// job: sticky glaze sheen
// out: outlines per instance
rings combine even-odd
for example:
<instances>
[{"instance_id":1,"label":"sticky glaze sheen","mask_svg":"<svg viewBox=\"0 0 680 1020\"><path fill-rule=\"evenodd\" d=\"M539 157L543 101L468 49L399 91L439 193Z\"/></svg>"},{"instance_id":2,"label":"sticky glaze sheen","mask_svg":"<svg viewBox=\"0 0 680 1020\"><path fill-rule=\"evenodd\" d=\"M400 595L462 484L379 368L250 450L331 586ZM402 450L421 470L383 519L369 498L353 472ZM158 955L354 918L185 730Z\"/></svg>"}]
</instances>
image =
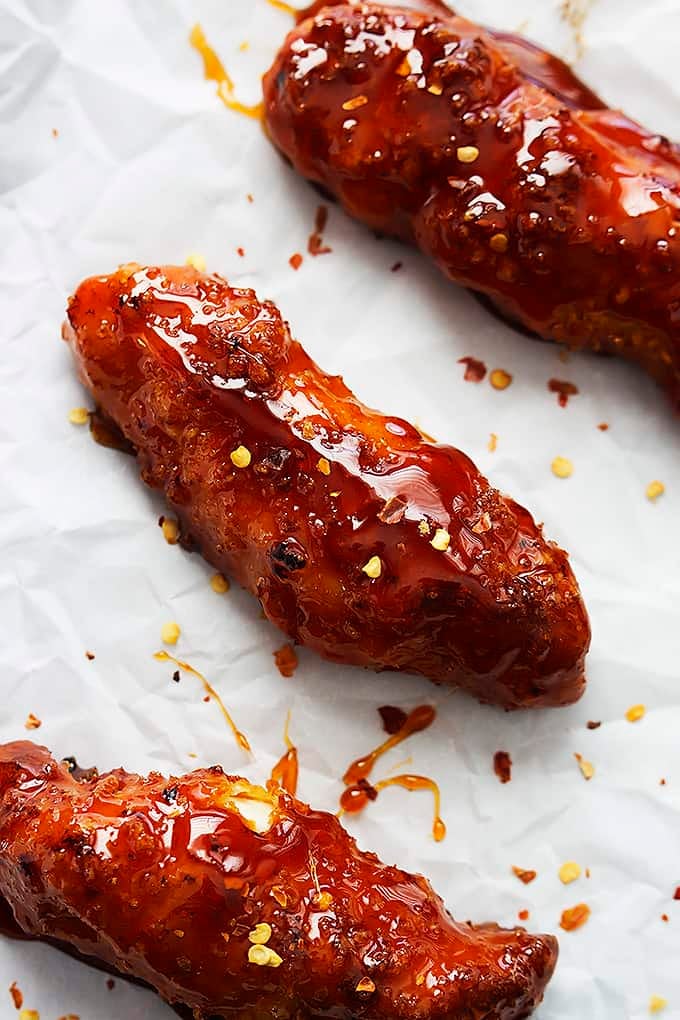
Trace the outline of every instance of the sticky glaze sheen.
<instances>
[{"instance_id":1,"label":"sticky glaze sheen","mask_svg":"<svg viewBox=\"0 0 680 1020\"><path fill-rule=\"evenodd\" d=\"M270 138L301 173L338 198L348 212L378 231L416 243L450 278L487 296L503 314L543 337L636 360L668 390L675 407L680 410L680 149L604 105L561 61L518 37L489 31L451 13L434 0L413 0L416 9L358 2L316 4L290 34L264 80L265 120ZM470 163L459 160L459 147L479 150Z\"/></svg>"},{"instance_id":2,"label":"sticky glaze sheen","mask_svg":"<svg viewBox=\"0 0 680 1020\"><path fill-rule=\"evenodd\" d=\"M424 878L381 864L374 855L361 852L333 815L314 811L281 791L268 793L215 767L168 780L156 773L142 777L119 770L79 783L44 749L26 741L0 746L0 888L23 933L52 940L152 986L171 1004L188 1007L196 1020L238 1018L242 1020L326 1018L341 1020L514 1020L527 1016L541 1000L557 959L555 937L454 922ZM249 932L264 921L271 926L270 948L283 960L277 968L248 963ZM238 810L248 798L268 801L272 811L269 829L258 833ZM365 978L375 990L356 991Z\"/></svg>"},{"instance_id":3,"label":"sticky glaze sheen","mask_svg":"<svg viewBox=\"0 0 680 1020\"><path fill-rule=\"evenodd\" d=\"M295 640L338 662L420 673L435 681L461 685L480 699L510 707L565 704L578 698L583 688L583 662L590 638L587 617L565 553L545 541L528 512L492 489L463 452L426 441L408 422L371 411L355 399L339 377L325 376L293 339L274 304L190 268L130 268L85 281L70 302L66 330L83 380L101 407L136 448L144 481L165 491L180 521L182 536L222 572L233 575L258 597L267 616ZM250 466L236 469L229 456L240 445L250 451ZM430 544L437 529L446 529L452 538L445 552ZM380 562L380 577L369 577L363 569L376 556Z\"/></svg>"}]
</instances>

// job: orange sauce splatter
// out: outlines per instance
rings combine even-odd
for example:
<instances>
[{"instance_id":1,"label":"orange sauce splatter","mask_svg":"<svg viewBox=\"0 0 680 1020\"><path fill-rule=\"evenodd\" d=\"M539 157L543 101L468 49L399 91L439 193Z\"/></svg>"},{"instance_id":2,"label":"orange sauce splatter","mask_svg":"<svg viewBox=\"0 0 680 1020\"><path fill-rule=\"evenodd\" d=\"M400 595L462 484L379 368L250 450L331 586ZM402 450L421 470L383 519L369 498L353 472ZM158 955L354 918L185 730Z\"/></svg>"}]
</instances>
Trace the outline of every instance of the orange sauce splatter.
<instances>
[{"instance_id":1,"label":"orange sauce splatter","mask_svg":"<svg viewBox=\"0 0 680 1020\"><path fill-rule=\"evenodd\" d=\"M270 6L297 19L297 18L300 13L299 9L296 8L282 0L267 0Z\"/></svg>"},{"instance_id":2,"label":"orange sauce splatter","mask_svg":"<svg viewBox=\"0 0 680 1020\"><path fill-rule=\"evenodd\" d=\"M250 752L251 747L246 737L237 727L232 717L224 704L220 695L210 683L206 677L189 664L176 658L165 650L154 653L154 658L159 661L171 661L180 669L194 676L200 680L207 695L216 701L221 711L239 746L244 750Z\"/></svg>"},{"instance_id":3,"label":"orange sauce splatter","mask_svg":"<svg viewBox=\"0 0 680 1020\"><path fill-rule=\"evenodd\" d=\"M263 112L263 106L261 102L251 106L246 105L235 99L235 89L234 84L217 54L208 42L201 26L197 22L192 29L189 38L190 43L202 57L204 70L204 76L206 80L213 81L217 84L217 95L227 108L233 111L258 120L262 118Z\"/></svg>"},{"instance_id":4,"label":"orange sauce splatter","mask_svg":"<svg viewBox=\"0 0 680 1020\"><path fill-rule=\"evenodd\" d=\"M293 796L296 796L299 772L299 766L297 749L290 739L289 733L290 715L290 710L287 715L284 731L284 740L287 750L274 767L271 773L270 782L276 786L281 788Z\"/></svg>"},{"instance_id":5,"label":"orange sauce splatter","mask_svg":"<svg viewBox=\"0 0 680 1020\"><path fill-rule=\"evenodd\" d=\"M368 754L357 759L349 766L343 777L343 781L346 786L356 785L360 779L366 779L371 772L377 760L391 749L403 742L406 738L415 733L427 729L433 722L436 717L436 710L431 705L422 705L414 709L407 717L400 729Z\"/></svg>"},{"instance_id":6,"label":"orange sauce splatter","mask_svg":"<svg viewBox=\"0 0 680 1020\"><path fill-rule=\"evenodd\" d=\"M365 808L369 801L376 799L380 791L390 786L398 786L409 791L428 790L432 792L434 800L434 816L432 834L435 841L440 842L446 837L446 826L441 816L441 796L438 784L428 777L411 774L404 774L382 780L374 785L369 784L365 779L346 789L341 798L341 807L343 812L356 813Z\"/></svg>"},{"instance_id":7,"label":"orange sauce splatter","mask_svg":"<svg viewBox=\"0 0 680 1020\"><path fill-rule=\"evenodd\" d=\"M289 262L290 266L296 271L300 268L303 262L303 256L299 253L295 253L289 257Z\"/></svg>"},{"instance_id":8,"label":"orange sauce splatter","mask_svg":"<svg viewBox=\"0 0 680 1020\"><path fill-rule=\"evenodd\" d=\"M549 391L557 394L559 406L565 408L567 405L570 396L578 395L579 391L576 385L568 381L551 378L548 383L548 387Z\"/></svg>"}]
</instances>

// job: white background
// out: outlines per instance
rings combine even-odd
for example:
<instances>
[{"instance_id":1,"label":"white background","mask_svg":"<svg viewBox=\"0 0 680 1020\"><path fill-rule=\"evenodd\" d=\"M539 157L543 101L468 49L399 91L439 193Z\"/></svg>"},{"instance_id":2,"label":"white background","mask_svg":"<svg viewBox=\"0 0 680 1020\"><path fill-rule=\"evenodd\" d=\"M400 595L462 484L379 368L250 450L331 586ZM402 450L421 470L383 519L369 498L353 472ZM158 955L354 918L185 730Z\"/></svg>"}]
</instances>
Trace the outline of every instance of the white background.
<instances>
[{"instance_id":1,"label":"white background","mask_svg":"<svg viewBox=\"0 0 680 1020\"><path fill-rule=\"evenodd\" d=\"M439 710L435 725L384 760L381 775L411 753L410 768L440 781L449 838L437 846L430 838L429 796L390 789L352 826L363 846L430 878L458 918L515 923L519 909L530 908L532 929L557 931L562 909L585 900L593 915L581 931L563 935L560 966L539 1016L545 1020L642 1020L652 993L669 998L668 1018L680 1018L680 904L671 900L680 879L680 538L680 427L657 388L634 368L584 355L562 364L556 347L528 340L497 321L411 251L378 240L332 207L326 237L334 251L291 271L287 258L305 247L319 199L276 157L257 125L222 108L186 38L197 19L235 77L241 99L257 101L259 81L290 23L263 0L116 0L0 0L0 738L38 737L59 756L75 754L82 763L179 772L214 762L262 781L282 750L282 726L288 706L301 758L301 797L335 810L344 766L381 739L376 707L387 702L408 708L429 699ZM340 372L363 399L465 449L497 485L531 508L551 536L569 549L591 613L594 633L587 695L573 708L510 716L419 680L330 666L302 650L294 679L281 678L271 656L283 640L245 592L214 595L202 560L166 545L156 524L161 505L138 481L133 460L97 446L66 418L71 407L85 402L59 334L67 295L83 276L129 261L183 262L189 252L202 252L211 268L276 300L311 354L329 371ZM661 132L678 135L680 1L598 0L586 14L579 70L607 99ZM72 1013L91 1020L171 1017L159 999L119 981L107 992L104 977L44 946L0 942L0 1016L15 1015L6 987L15 979L43 1020ZM459 11L496 26L518 28L573 60L578 47L556 1L461 0ZM252 760L235 747L214 704L206 704L191 677L173 685L168 666L153 661L162 623L173 618L183 627L178 653L209 674L254 746ZM463 382L458 358L471 353L515 375L505 393ZM551 375L574 381L581 393L563 410L546 387ZM513 782L502 787L492 772L492 754L502 747L514 759ZM592 877L564 888L556 869L568 858L590 868ZM574 460L574 477L560 482L549 469L558 453ZM526 888L509 872L512 864L538 870L538 880ZM574 761L576 751L595 763L596 776L586 784ZM666 483L666 495L653 506L644 488L655 477ZM642 723L625 722L625 710L640 701L649 708ZM44 721L35 735L23 730L29 711ZM499 435L497 453L486 450L491 431ZM588 718L604 721L596 732L585 729Z\"/></svg>"}]
</instances>

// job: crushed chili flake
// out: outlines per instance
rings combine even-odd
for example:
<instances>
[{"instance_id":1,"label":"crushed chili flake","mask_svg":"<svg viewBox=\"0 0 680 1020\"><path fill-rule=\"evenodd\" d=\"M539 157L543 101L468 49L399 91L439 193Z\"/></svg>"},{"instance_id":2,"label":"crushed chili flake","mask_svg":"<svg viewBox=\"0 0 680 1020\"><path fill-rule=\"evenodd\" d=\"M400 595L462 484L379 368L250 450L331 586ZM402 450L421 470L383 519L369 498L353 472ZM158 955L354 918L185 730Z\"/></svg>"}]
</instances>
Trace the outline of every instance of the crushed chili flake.
<instances>
[{"instance_id":1,"label":"crushed chili flake","mask_svg":"<svg viewBox=\"0 0 680 1020\"><path fill-rule=\"evenodd\" d=\"M400 261L396 261L391 267L391 272L395 273L402 269L403 263Z\"/></svg>"},{"instance_id":2,"label":"crushed chili flake","mask_svg":"<svg viewBox=\"0 0 680 1020\"><path fill-rule=\"evenodd\" d=\"M603 431L603 432L608 430L609 428L609 424L605 422L602 422L597 425L598 430Z\"/></svg>"},{"instance_id":3,"label":"crushed chili flake","mask_svg":"<svg viewBox=\"0 0 680 1020\"><path fill-rule=\"evenodd\" d=\"M666 780L665 778L661 778L660 780L660 784L661 786L665 786L666 784Z\"/></svg>"},{"instance_id":4,"label":"crushed chili flake","mask_svg":"<svg viewBox=\"0 0 680 1020\"><path fill-rule=\"evenodd\" d=\"M299 253L294 253L289 259L289 263L292 268L296 271L300 268L303 262L303 256Z\"/></svg>"},{"instance_id":5,"label":"crushed chili flake","mask_svg":"<svg viewBox=\"0 0 680 1020\"><path fill-rule=\"evenodd\" d=\"M21 1009L24 1000L22 992L15 981L9 986L9 992L14 1005L17 1010Z\"/></svg>"},{"instance_id":6,"label":"crushed chili flake","mask_svg":"<svg viewBox=\"0 0 680 1020\"><path fill-rule=\"evenodd\" d=\"M677 886L675 890L673 898L676 901L680 901L680 886Z\"/></svg>"},{"instance_id":7,"label":"crushed chili flake","mask_svg":"<svg viewBox=\"0 0 680 1020\"><path fill-rule=\"evenodd\" d=\"M115 986L115 982L113 978L108 978L106 982L106 986L109 991L113 990Z\"/></svg>"},{"instance_id":8,"label":"crushed chili flake","mask_svg":"<svg viewBox=\"0 0 680 1020\"><path fill-rule=\"evenodd\" d=\"M310 235L308 241L308 251L310 255L317 256L329 253L333 250L330 247L324 244L322 236L328 221L328 207L324 205L320 205L317 209L315 219L314 230Z\"/></svg>"},{"instance_id":9,"label":"crushed chili flake","mask_svg":"<svg viewBox=\"0 0 680 1020\"><path fill-rule=\"evenodd\" d=\"M495 452L497 448L498 438L497 434L492 432L489 439L488 444L488 452Z\"/></svg>"},{"instance_id":10,"label":"crushed chili flake","mask_svg":"<svg viewBox=\"0 0 680 1020\"><path fill-rule=\"evenodd\" d=\"M383 728L388 735L394 735L402 729L408 717L406 712L397 706L385 705L377 708L382 720Z\"/></svg>"},{"instance_id":11,"label":"crushed chili flake","mask_svg":"<svg viewBox=\"0 0 680 1020\"><path fill-rule=\"evenodd\" d=\"M586 867L585 870L585 877L589 880L591 876L591 872L589 867Z\"/></svg>"},{"instance_id":12,"label":"crushed chili flake","mask_svg":"<svg viewBox=\"0 0 680 1020\"><path fill-rule=\"evenodd\" d=\"M518 912L518 919L521 921L525 921L529 920L530 914L529 910L523 909Z\"/></svg>"},{"instance_id":13,"label":"crushed chili flake","mask_svg":"<svg viewBox=\"0 0 680 1020\"><path fill-rule=\"evenodd\" d=\"M254 202L254 196L250 193L249 192L246 196L248 202L251 204Z\"/></svg>"},{"instance_id":14,"label":"crushed chili flake","mask_svg":"<svg viewBox=\"0 0 680 1020\"><path fill-rule=\"evenodd\" d=\"M497 751L494 756L493 763L494 772L502 784L508 783L511 779L512 760L509 753L505 751Z\"/></svg>"},{"instance_id":15,"label":"crushed chili flake","mask_svg":"<svg viewBox=\"0 0 680 1020\"><path fill-rule=\"evenodd\" d=\"M391 496L384 504L380 511L378 512L377 517L382 523L390 525L399 523L404 517L408 504L405 500L398 496Z\"/></svg>"},{"instance_id":16,"label":"crushed chili flake","mask_svg":"<svg viewBox=\"0 0 680 1020\"><path fill-rule=\"evenodd\" d=\"M573 931L582 927L588 920L591 914L591 911L588 905L584 903L580 903L573 907L563 911L560 921L560 927L566 931Z\"/></svg>"},{"instance_id":17,"label":"crushed chili flake","mask_svg":"<svg viewBox=\"0 0 680 1020\"><path fill-rule=\"evenodd\" d=\"M637 704L630 707L625 714L627 721L634 723L640 721L644 716L646 712L646 707L642 704Z\"/></svg>"},{"instance_id":18,"label":"crushed chili flake","mask_svg":"<svg viewBox=\"0 0 680 1020\"><path fill-rule=\"evenodd\" d=\"M58 137L59 133L58 129L56 128L52 128L52 132L51 130L52 135L55 139Z\"/></svg>"},{"instance_id":19,"label":"crushed chili flake","mask_svg":"<svg viewBox=\"0 0 680 1020\"><path fill-rule=\"evenodd\" d=\"M485 363L470 356L466 356L458 359L458 363L465 365L464 381L468 382L479 383L485 378L487 370Z\"/></svg>"},{"instance_id":20,"label":"crushed chili flake","mask_svg":"<svg viewBox=\"0 0 680 1020\"><path fill-rule=\"evenodd\" d=\"M649 1003L649 1010L650 1014L655 1014L665 1010L669 1002L663 997L656 995L651 995Z\"/></svg>"},{"instance_id":21,"label":"crushed chili flake","mask_svg":"<svg viewBox=\"0 0 680 1020\"><path fill-rule=\"evenodd\" d=\"M661 916L661 920L666 923L668 923L669 919L669 916L665 913L664 912Z\"/></svg>"},{"instance_id":22,"label":"crushed chili flake","mask_svg":"<svg viewBox=\"0 0 680 1020\"><path fill-rule=\"evenodd\" d=\"M243 247L239 246L236 250L238 255L243 258L244 256L245 258L245 251Z\"/></svg>"},{"instance_id":23,"label":"crushed chili flake","mask_svg":"<svg viewBox=\"0 0 680 1020\"><path fill-rule=\"evenodd\" d=\"M587 782L593 778L595 771L594 767L591 762L584 759L579 753L575 753L574 756L578 763L581 773Z\"/></svg>"},{"instance_id":24,"label":"crushed chili flake","mask_svg":"<svg viewBox=\"0 0 680 1020\"><path fill-rule=\"evenodd\" d=\"M89 661L93 661L95 658L95 654L88 650L85 651L85 656Z\"/></svg>"},{"instance_id":25,"label":"crushed chili flake","mask_svg":"<svg viewBox=\"0 0 680 1020\"><path fill-rule=\"evenodd\" d=\"M558 402L559 406L563 408L567 406L570 396L578 395L579 391L576 385L568 381L551 378L548 382L548 388L550 392L557 394Z\"/></svg>"},{"instance_id":26,"label":"crushed chili flake","mask_svg":"<svg viewBox=\"0 0 680 1020\"><path fill-rule=\"evenodd\" d=\"M602 725L601 721L597 721L589 720L586 725L587 725L587 729L592 730L596 730Z\"/></svg>"},{"instance_id":27,"label":"crushed chili flake","mask_svg":"<svg viewBox=\"0 0 680 1020\"><path fill-rule=\"evenodd\" d=\"M494 369L490 374L489 379L491 386L497 390L504 390L510 386L513 380L513 376L504 369Z\"/></svg>"},{"instance_id":28,"label":"crushed chili flake","mask_svg":"<svg viewBox=\"0 0 680 1020\"><path fill-rule=\"evenodd\" d=\"M26 720L24 725L26 730L32 730L40 728L42 724L42 720L35 715L31 712L28 716Z\"/></svg>"},{"instance_id":29,"label":"crushed chili flake","mask_svg":"<svg viewBox=\"0 0 680 1020\"><path fill-rule=\"evenodd\" d=\"M350 98L342 104L342 109L346 111L351 111L359 108L367 104L370 101L366 95L361 94Z\"/></svg>"},{"instance_id":30,"label":"crushed chili flake","mask_svg":"<svg viewBox=\"0 0 680 1020\"><path fill-rule=\"evenodd\" d=\"M181 678L179 670L178 669L173 672L172 679L175 683L179 683Z\"/></svg>"},{"instance_id":31,"label":"crushed chili flake","mask_svg":"<svg viewBox=\"0 0 680 1020\"><path fill-rule=\"evenodd\" d=\"M282 676L289 678L293 676L298 665L298 659L293 646L287 643L273 653L273 656L277 667Z\"/></svg>"},{"instance_id":32,"label":"crushed chili flake","mask_svg":"<svg viewBox=\"0 0 680 1020\"><path fill-rule=\"evenodd\" d=\"M533 882L537 878L537 873L535 870L527 869L523 869L516 866L512 866L512 870L514 874L523 884L527 885Z\"/></svg>"}]
</instances>

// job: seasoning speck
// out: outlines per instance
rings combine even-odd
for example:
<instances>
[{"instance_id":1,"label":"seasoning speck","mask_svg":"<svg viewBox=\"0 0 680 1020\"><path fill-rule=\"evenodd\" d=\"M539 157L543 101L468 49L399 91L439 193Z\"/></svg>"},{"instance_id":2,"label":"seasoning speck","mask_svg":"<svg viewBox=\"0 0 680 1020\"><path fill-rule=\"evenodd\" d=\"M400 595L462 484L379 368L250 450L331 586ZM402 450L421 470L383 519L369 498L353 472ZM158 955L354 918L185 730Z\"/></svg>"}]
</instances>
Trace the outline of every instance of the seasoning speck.
<instances>
[{"instance_id":1,"label":"seasoning speck","mask_svg":"<svg viewBox=\"0 0 680 1020\"><path fill-rule=\"evenodd\" d=\"M496 451L498 442L498 438L497 434L492 432L489 439L488 444L488 451L492 453Z\"/></svg>"},{"instance_id":2,"label":"seasoning speck","mask_svg":"<svg viewBox=\"0 0 680 1020\"><path fill-rule=\"evenodd\" d=\"M245 469L250 465L252 458L250 451L244 446L240 445L230 453L230 458L235 467L241 469Z\"/></svg>"},{"instance_id":3,"label":"seasoning speck","mask_svg":"<svg viewBox=\"0 0 680 1020\"><path fill-rule=\"evenodd\" d=\"M665 487L662 482L655 480L648 485L646 491L646 496L649 501L654 502L665 493Z\"/></svg>"},{"instance_id":4,"label":"seasoning speck","mask_svg":"<svg viewBox=\"0 0 680 1020\"><path fill-rule=\"evenodd\" d=\"M92 652L88 650L85 651L85 656L88 660L89 661L93 661L95 658L95 654Z\"/></svg>"},{"instance_id":5,"label":"seasoning speck","mask_svg":"<svg viewBox=\"0 0 680 1020\"><path fill-rule=\"evenodd\" d=\"M266 945L251 945L248 951L248 961L253 964L274 968L278 968L283 962L282 958L273 950Z\"/></svg>"},{"instance_id":6,"label":"seasoning speck","mask_svg":"<svg viewBox=\"0 0 680 1020\"><path fill-rule=\"evenodd\" d=\"M646 707L642 704L637 704L630 707L625 714L628 721L632 723L640 721L644 716L646 712Z\"/></svg>"},{"instance_id":7,"label":"seasoning speck","mask_svg":"<svg viewBox=\"0 0 680 1020\"><path fill-rule=\"evenodd\" d=\"M511 781L512 760L510 754L505 751L497 751L494 756L493 763L494 772L503 785Z\"/></svg>"},{"instance_id":8,"label":"seasoning speck","mask_svg":"<svg viewBox=\"0 0 680 1020\"><path fill-rule=\"evenodd\" d=\"M486 366L483 361L474 358L470 356L466 356L458 359L458 363L465 365L464 381L468 382L477 383L481 382L485 377L487 371Z\"/></svg>"},{"instance_id":9,"label":"seasoning speck","mask_svg":"<svg viewBox=\"0 0 680 1020\"><path fill-rule=\"evenodd\" d=\"M609 424L605 422L602 422L597 425L597 427L599 430L604 432L609 430Z\"/></svg>"},{"instance_id":10,"label":"seasoning speck","mask_svg":"<svg viewBox=\"0 0 680 1020\"><path fill-rule=\"evenodd\" d=\"M382 572L382 562L378 556L372 556L369 560L362 568L363 571L369 578L376 579L380 577Z\"/></svg>"},{"instance_id":11,"label":"seasoning speck","mask_svg":"<svg viewBox=\"0 0 680 1020\"><path fill-rule=\"evenodd\" d=\"M655 1014L664 1010L668 1006L668 1001L664 998L656 995L652 995L649 1002L649 1010L650 1014Z\"/></svg>"},{"instance_id":12,"label":"seasoning speck","mask_svg":"<svg viewBox=\"0 0 680 1020\"><path fill-rule=\"evenodd\" d=\"M205 273L207 266L205 258L201 254L195 253L190 253L186 259L186 265L192 267L198 272Z\"/></svg>"},{"instance_id":13,"label":"seasoning speck","mask_svg":"<svg viewBox=\"0 0 680 1020\"><path fill-rule=\"evenodd\" d=\"M554 475L559 478L564 479L568 478L572 475L574 470L573 463L567 458L560 456L556 456L552 462L551 469Z\"/></svg>"},{"instance_id":14,"label":"seasoning speck","mask_svg":"<svg viewBox=\"0 0 680 1020\"><path fill-rule=\"evenodd\" d=\"M42 724L42 720L35 715L31 712L28 716L26 720L24 725L26 730L34 730L39 728Z\"/></svg>"},{"instance_id":15,"label":"seasoning speck","mask_svg":"<svg viewBox=\"0 0 680 1020\"><path fill-rule=\"evenodd\" d=\"M457 148L457 157L460 162L466 164L470 164L476 161L480 154L479 149L475 146L461 146Z\"/></svg>"},{"instance_id":16,"label":"seasoning speck","mask_svg":"<svg viewBox=\"0 0 680 1020\"><path fill-rule=\"evenodd\" d=\"M255 925L255 926L249 933L248 937L250 942L255 945L266 945L270 939L272 934L272 928L267 922L262 922Z\"/></svg>"},{"instance_id":17,"label":"seasoning speck","mask_svg":"<svg viewBox=\"0 0 680 1020\"><path fill-rule=\"evenodd\" d=\"M224 594L229 591L230 585L226 577L220 573L215 573L210 580L210 585L213 591L218 594Z\"/></svg>"},{"instance_id":18,"label":"seasoning speck","mask_svg":"<svg viewBox=\"0 0 680 1020\"><path fill-rule=\"evenodd\" d=\"M530 914L527 909L523 909L518 912L518 919L523 922L529 920Z\"/></svg>"},{"instance_id":19,"label":"seasoning speck","mask_svg":"<svg viewBox=\"0 0 680 1020\"><path fill-rule=\"evenodd\" d=\"M602 725L601 721L597 721L589 720L586 725L588 730L596 730Z\"/></svg>"},{"instance_id":20,"label":"seasoning speck","mask_svg":"<svg viewBox=\"0 0 680 1020\"><path fill-rule=\"evenodd\" d=\"M507 389L511 384L513 380L513 376L503 369L494 369L490 374L489 380L493 388L500 391Z\"/></svg>"},{"instance_id":21,"label":"seasoning speck","mask_svg":"<svg viewBox=\"0 0 680 1020\"><path fill-rule=\"evenodd\" d=\"M514 874L523 884L527 885L533 882L537 878L537 873L535 870L527 869L523 869L513 865L512 870Z\"/></svg>"},{"instance_id":22,"label":"seasoning speck","mask_svg":"<svg viewBox=\"0 0 680 1020\"><path fill-rule=\"evenodd\" d=\"M355 989L358 993L371 994L375 991L375 983L368 977L363 977L357 984Z\"/></svg>"},{"instance_id":23,"label":"seasoning speck","mask_svg":"<svg viewBox=\"0 0 680 1020\"><path fill-rule=\"evenodd\" d=\"M565 931L573 931L582 927L588 920L591 914L591 911L587 904L581 903L572 908L564 910L561 916L560 923L560 927Z\"/></svg>"},{"instance_id":24,"label":"seasoning speck","mask_svg":"<svg viewBox=\"0 0 680 1020\"><path fill-rule=\"evenodd\" d=\"M584 759L579 753L575 753L574 757L576 758L581 772L586 782L592 779L595 773L594 767L592 763Z\"/></svg>"},{"instance_id":25,"label":"seasoning speck","mask_svg":"<svg viewBox=\"0 0 680 1020\"><path fill-rule=\"evenodd\" d=\"M391 267L391 272L394 273L398 272L402 267L403 263L399 261L396 261Z\"/></svg>"},{"instance_id":26,"label":"seasoning speck","mask_svg":"<svg viewBox=\"0 0 680 1020\"><path fill-rule=\"evenodd\" d=\"M509 241L508 236L504 233L500 232L495 234L490 238L489 245L493 251L501 254L507 251Z\"/></svg>"},{"instance_id":27,"label":"seasoning speck","mask_svg":"<svg viewBox=\"0 0 680 1020\"><path fill-rule=\"evenodd\" d=\"M441 551L445 551L449 549L451 538L449 533L446 529L440 528L436 530L435 534L430 543L434 549Z\"/></svg>"},{"instance_id":28,"label":"seasoning speck","mask_svg":"<svg viewBox=\"0 0 680 1020\"><path fill-rule=\"evenodd\" d=\"M38 1011L30 1009L22 1009L18 1016L18 1020L40 1020L40 1015Z\"/></svg>"},{"instance_id":29,"label":"seasoning speck","mask_svg":"<svg viewBox=\"0 0 680 1020\"><path fill-rule=\"evenodd\" d=\"M300 268L303 262L303 256L299 253L295 253L289 257L289 262L290 266L296 271Z\"/></svg>"},{"instance_id":30,"label":"seasoning speck","mask_svg":"<svg viewBox=\"0 0 680 1020\"><path fill-rule=\"evenodd\" d=\"M359 108L367 104L369 100L366 95L360 94L345 101L342 105L342 109L346 111L351 111Z\"/></svg>"},{"instance_id":31,"label":"seasoning speck","mask_svg":"<svg viewBox=\"0 0 680 1020\"><path fill-rule=\"evenodd\" d=\"M160 521L159 521L163 535L167 543L171 545L177 544L179 539L180 531L178 524L174 519L161 516Z\"/></svg>"},{"instance_id":32,"label":"seasoning speck","mask_svg":"<svg viewBox=\"0 0 680 1020\"><path fill-rule=\"evenodd\" d=\"M559 406L563 408L567 406L570 396L576 396L579 392L578 387L569 381L552 378L548 382L548 388L550 392L557 394L558 402Z\"/></svg>"},{"instance_id":33,"label":"seasoning speck","mask_svg":"<svg viewBox=\"0 0 680 1020\"><path fill-rule=\"evenodd\" d=\"M23 994L15 981L10 985L9 990L10 995L12 998L14 1006L17 1010L21 1009L23 1002Z\"/></svg>"},{"instance_id":34,"label":"seasoning speck","mask_svg":"<svg viewBox=\"0 0 680 1020\"><path fill-rule=\"evenodd\" d=\"M175 645L179 639L181 631L177 623L173 621L163 624L161 631L161 639L164 644Z\"/></svg>"},{"instance_id":35,"label":"seasoning speck","mask_svg":"<svg viewBox=\"0 0 680 1020\"><path fill-rule=\"evenodd\" d=\"M292 678L298 665L298 659L295 651L292 645L287 643L273 653L274 660L281 675L287 678Z\"/></svg>"},{"instance_id":36,"label":"seasoning speck","mask_svg":"<svg viewBox=\"0 0 680 1020\"><path fill-rule=\"evenodd\" d=\"M330 475L331 471L331 467L330 463L326 457L320 457L317 463L317 467L320 472L326 476Z\"/></svg>"},{"instance_id":37,"label":"seasoning speck","mask_svg":"<svg viewBox=\"0 0 680 1020\"><path fill-rule=\"evenodd\" d=\"M581 869L577 862L572 861L568 861L561 866L558 873L560 881L566 885L576 881L581 875Z\"/></svg>"},{"instance_id":38,"label":"seasoning speck","mask_svg":"<svg viewBox=\"0 0 680 1020\"><path fill-rule=\"evenodd\" d=\"M74 425L81 426L85 425L89 422L90 413L86 407L75 407L70 410L68 417L69 422Z\"/></svg>"},{"instance_id":39,"label":"seasoning speck","mask_svg":"<svg viewBox=\"0 0 680 1020\"><path fill-rule=\"evenodd\" d=\"M418 525L418 530L421 535L426 536L430 533L430 527L429 523L425 520L421 520Z\"/></svg>"}]
</instances>

